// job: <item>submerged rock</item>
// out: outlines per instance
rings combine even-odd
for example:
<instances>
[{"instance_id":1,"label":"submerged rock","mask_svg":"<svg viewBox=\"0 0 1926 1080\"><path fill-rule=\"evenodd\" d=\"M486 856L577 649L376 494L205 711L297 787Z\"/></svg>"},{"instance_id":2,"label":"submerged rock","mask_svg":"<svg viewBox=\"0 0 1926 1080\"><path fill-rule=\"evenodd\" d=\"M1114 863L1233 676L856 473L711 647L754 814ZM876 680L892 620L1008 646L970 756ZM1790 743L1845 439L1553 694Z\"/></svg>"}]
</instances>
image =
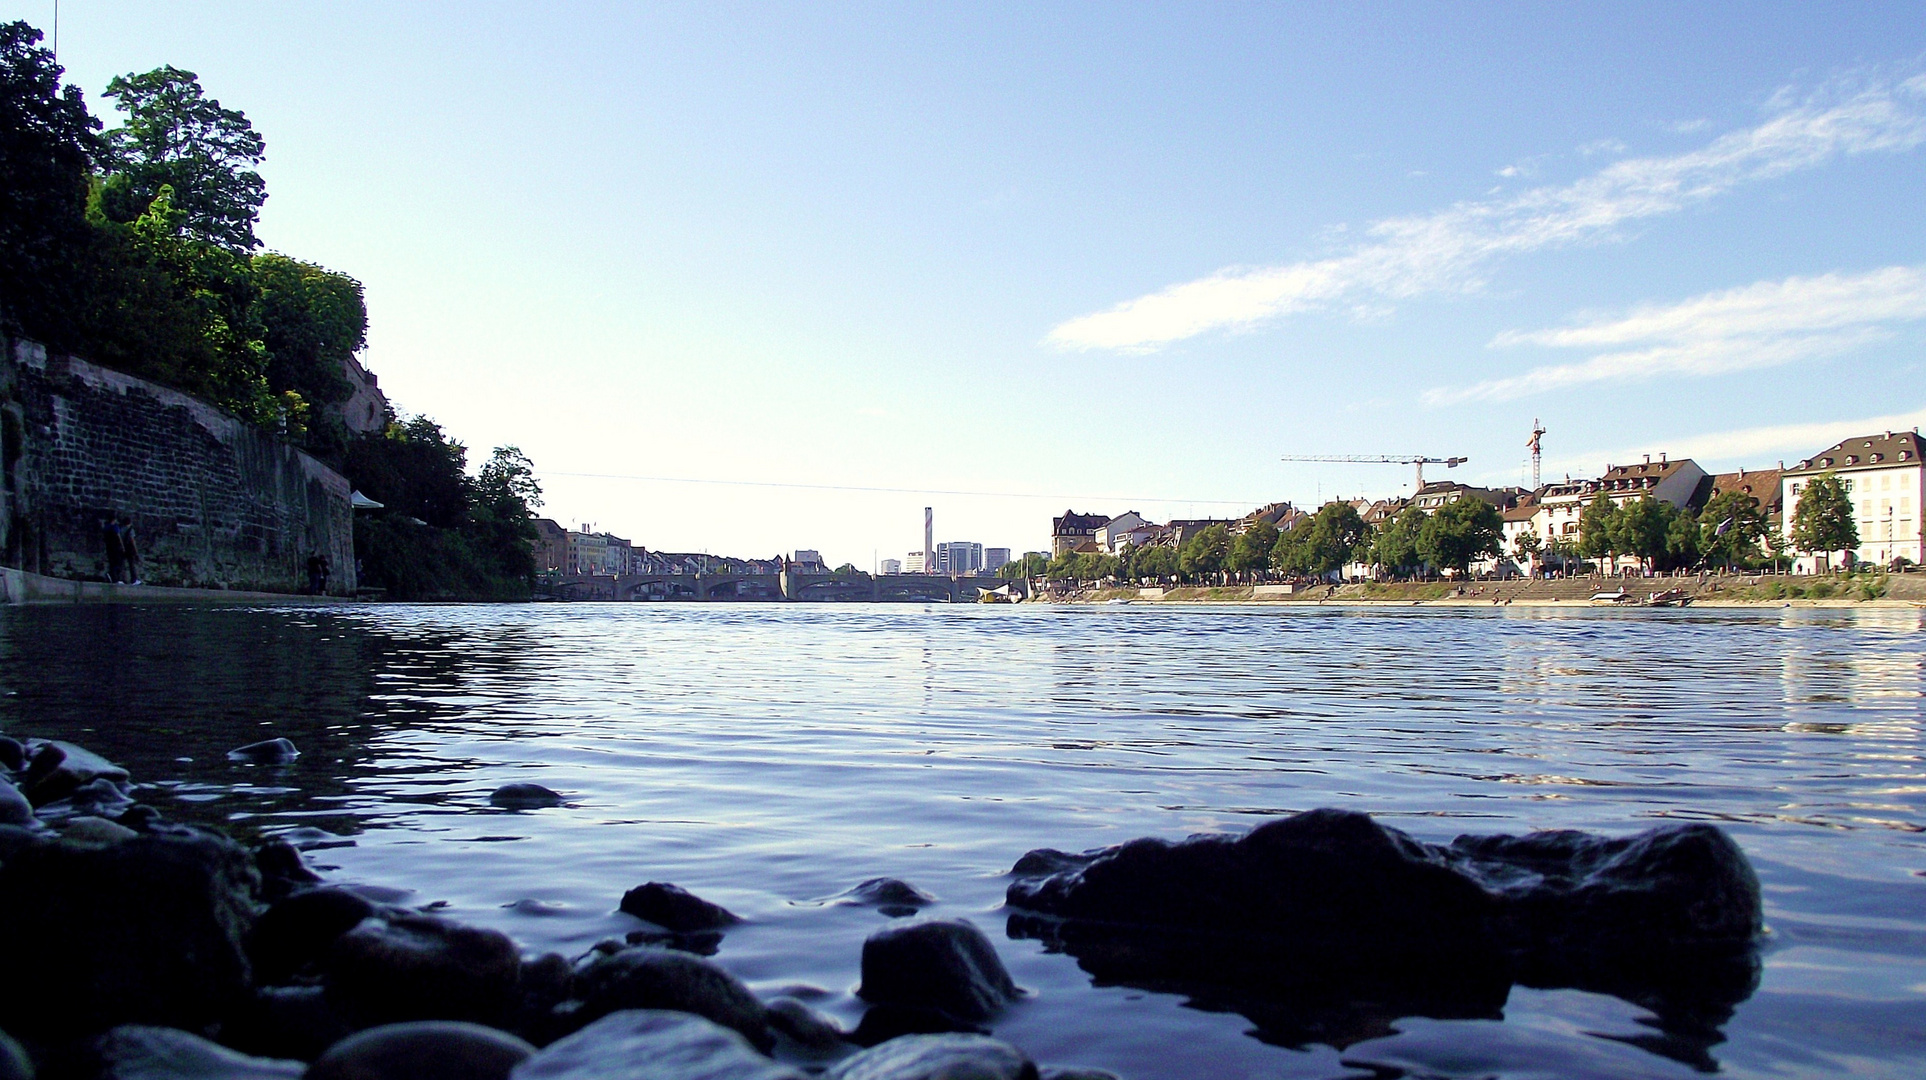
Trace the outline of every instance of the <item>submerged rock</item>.
<instances>
[{"instance_id":1,"label":"submerged rock","mask_svg":"<svg viewBox=\"0 0 1926 1080\"><path fill-rule=\"evenodd\" d=\"M702 899L673 884L650 882L625 892L619 910L677 933L714 930L740 923L739 918L719 905Z\"/></svg>"},{"instance_id":2,"label":"submerged rock","mask_svg":"<svg viewBox=\"0 0 1926 1080\"><path fill-rule=\"evenodd\" d=\"M301 1061L250 1057L186 1031L171 1028L127 1025L114 1028L101 1037L94 1047L100 1063L99 1080L286 1080L302 1077L307 1065Z\"/></svg>"},{"instance_id":3,"label":"submerged rock","mask_svg":"<svg viewBox=\"0 0 1926 1080\"><path fill-rule=\"evenodd\" d=\"M826 1054L846 1048L847 1037L838 1024L830 1017L794 997L779 996L767 1001L765 1017L769 1028L785 1037L805 1052L812 1054Z\"/></svg>"},{"instance_id":4,"label":"submerged rock","mask_svg":"<svg viewBox=\"0 0 1926 1080\"><path fill-rule=\"evenodd\" d=\"M1038 1068L1023 1053L1008 1044L981 1034L939 1034L935 1035L907 1035L885 1042L839 1062L825 1073L825 1080L1012 1080L1038 1080Z\"/></svg>"},{"instance_id":5,"label":"submerged rock","mask_svg":"<svg viewBox=\"0 0 1926 1080\"><path fill-rule=\"evenodd\" d=\"M489 795L489 802L496 807L508 809L530 809L551 807L563 805L565 800L562 795L542 785L531 783L510 783L497 788Z\"/></svg>"},{"instance_id":6,"label":"submerged rock","mask_svg":"<svg viewBox=\"0 0 1926 1080\"><path fill-rule=\"evenodd\" d=\"M277 901L306 886L320 883L322 878L307 867L298 849L281 837L272 837L261 842L255 851L255 862L263 881L264 897L271 901Z\"/></svg>"},{"instance_id":7,"label":"submerged rock","mask_svg":"<svg viewBox=\"0 0 1926 1080\"><path fill-rule=\"evenodd\" d=\"M282 736L245 745L229 751L226 756L233 761L257 764L285 764L293 762L300 754L294 743Z\"/></svg>"},{"instance_id":8,"label":"submerged rock","mask_svg":"<svg viewBox=\"0 0 1926 1080\"><path fill-rule=\"evenodd\" d=\"M166 833L145 834L104 847L10 836L0 873L0 922L9 937L9 970L31 974L30 991L0 996L0 1026L52 1041L133 1023L200 1029L222 1017L247 994L248 967L241 941L254 917L253 893L259 881L246 851L226 838L177 826Z\"/></svg>"},{"instance_id":9,"label":"submerged rock","mask_svg":"<svg viewBox=\"0 0 1926 1080\"><path fill-rule=\"evenodd\" d=\"M966 1022L988 1019L1020 993L987 937L972 924L958 920L934 920L890 927L868 937L862 950L860 996L871 1003L934 1009Z\"/></svg>"},{"instance_id":10,"label":"submerged rock","mask_svg":"<svg viewBox=\"0 0 1926 1080\"><path fill-rule=\"evenodd\" d=\"M496 931L469 927L429 915L398 912L366 918L332 942L324 971L329 1001L360 1026L415 1020L465 1020L488 1024L501 1024L513 1015L518 1003L519 951L511 939Z\"/></svg>"},{"instance_id":11,"label":"submerged rock","mask_svg":"<svg viewBox=\"0 0 1926 1080\"><path fill-rule=\"evenodd\" d=\"M10 772L17 772L24 767L27 757L24 745L11 737L0 735L0 767Z\"/></svg>"},{"instance_id":12,"label":"submerged rock","mask_svg":"<svg viewBox=\"0 0 1926 1080\"><path fill-rule=\"evenodd\" d=\"M362 1031L331 1046L308 1069L305 1080L507 1080L514 1068L534 1054L536 1048L511 1034L477 1024L449 1021L428 1021L388 1025Z\"/></svg>"},{"instance_id":13,"label":"submerged rock","mask_svg":"<svg viewBox=\"0 0 1926 1080\"><path fill-rule=\"evenodd\" d=\"M715 964L687 953L639 946L597 958L577 974L574 988L580 1004L573 1012L573 1023L587 1022L623 1010L674 1010L699 1016L737 1032L757 1048L766 1051L773 1043L767 1029L764 1007L740 980Z\"/></svg>"},{"instance_id":14,"label":"submerged rock","mask_svg":"<svg viewBox=\"0 0 1926 1080\"><path fill-rule=\"evenodd\" d=\"M34 808L27 798L11 783L0 779L0 825L12 825L21 826L34 824L35 820Z\"/></svg>"},{"instance_id":15,"label":"submerged rock","mask_svg":"<svg viewBox=\"0 0 1926 1080\"><path fill-rule=\"evenodd\" d=\"M32 1062L24 1048L6 1032L0 1030L0 1080L33 1080L35 1071Z\"/></svg>"},{"instance_id":16,"label":"submerged rock","mask_svg":"<svg viewBox=\"0 0 1926 1080\"><path fill-rule=\"evenodd\" d=\"M806 1080L803 1073L762 1056L738 1033L700 1017L681 1012L645 1009L617 1011L550 1045L516 1067L510 1076L515 1080Z\"/></svg>"},{"instance_id":17,"label":"submerged rock","mask_svg":"<svg viewBox=\"0 0 1926 1080\"><path fill-rule=\"evenodd\" d=\"M1257 1020L1266 1037L1290 1044L1317 1040L1338 1045L1383 1034L1397 1015L1498 1016L1511 983L1604 990L1673 1015L1727 1012L1750 992L1756 975L1755 942L1762 928L1759 884L1744 856L1724 833L1705 825L1668 826L1620 840L1569 832L1516 837L1461 837L1449 845L1426 844L1358 813L1326 809L1273 820L1242 836L1203 836L1176 843L1146 838L1082 855L1035 850L1018 862L1007 895L1011 936L1036 938L1073 955L1098 979L1191 992L1206 1007L1233 1007Z\"/></svg>"},{"instance_id":18,"label":"submerged rock","mask_svg":"<svg viewBox=\"0 0 1926 1080\"><path fill-rule=\"evenodd\" d=\"M64 799L96 781L105 781L105 787L95 790L96 802L126 801L124 789L130 778L127 771L98 755L70 743L51 740L36 745L20 783L20 788L34 806L39 807Z\"/></svg>"},{"instance_id":19,"label":"submerged rock","mask_svg":"<svg viewBox=\"0 0 1926 1080\"><path fill-rule=\"evenodd\" d=\"M915 914L922 908L935 903L935 898L912 885L894 878L871 878L857 885L838 898L840 903L873 907L886 916L901 917Z\"/></svg>"}]
</instances>

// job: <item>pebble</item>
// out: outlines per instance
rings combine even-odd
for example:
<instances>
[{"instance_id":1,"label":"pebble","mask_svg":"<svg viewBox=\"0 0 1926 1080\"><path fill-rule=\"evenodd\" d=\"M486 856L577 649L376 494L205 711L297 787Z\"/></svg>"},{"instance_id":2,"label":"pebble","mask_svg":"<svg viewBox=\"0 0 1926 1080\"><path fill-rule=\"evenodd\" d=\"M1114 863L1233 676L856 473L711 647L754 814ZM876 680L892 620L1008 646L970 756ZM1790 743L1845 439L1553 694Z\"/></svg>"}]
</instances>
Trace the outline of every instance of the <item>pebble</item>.
<instances>
[{"instance_id":1,"label":"pebble","mask_svg":"<svg viewBox=\"0 0 1926 1080\"><path fill-rule=\"evenodd\" d=\"M514 1068L535 1053L535 1047L510 1034L477 1024L449 1021L428 1021L387 1025L362 1031L330 1046L308 1069L305 1080L507 1080Z\"/></svg>"},{"instance_id":2,"label":"pebble","mask_svg":"<svg viewBox=\"0 0 1926 1080\"><path fill-rule=\"evenodd\" d=\"M410 913L368 918L333 941L324 973L330 1002L362 1025L433 1019L499 1023L515 1010L521 961L519 950L512 940L497 931L464 926L437 917Z\"/></svg>"},{"instance_id":3,"label":"pebble","mask_svg":"<svg viewBox=\"0 0 1926 1080\"><path fill-rule=\"evenodd\" d=\"M516 1067L511 1080L807 1080L803 1073L764 1057L734 1031L697 1016L675 1011L641 1009L617 1011L550 1045Z\"/></svg>"},{"instance_id":4,"label":"pebble","mask_svg":"<svg viewBox=\"0 0 1926 1080\"><path fill-rule=\"evenodd\" d=\"M954 1034L905 1035L859 1053L831 1067L824 1075L824 1080L1038 1080L1037 1066L1013 1046L984 1035Z\"/></svg>"},{"instance_id":5,"label":"pebble","mask_svg":"<svg viewBox=\"0 0 1926 1080\"><path fill-rule=\"evenodd\" d=\"M563 805L565 800L562 795L542 785L531 783L510 783L497 788L489 795L489 802L496 807L508 809L537 809Z\"/></svg>"},{"instance_id":6,"label":"pebble","mask_svg":"<svg viewBox=\"0 0 1926 1080\"><path fill-rule=\"evenodd\" d=\"M916 914L921 908L935 904L935 898L912 885L895 878L872 878L861 883L842 895L840 902L845 904L875 907L880 913L890 917L902 917Z\"/></svg>"},{"instance_id":7,"label":"pebble","mask_svg":"<svg viewBox=\"0 0 1926 1080\"><path fill-rule=\"evenodd\" d=\"M307 1066L301 1061L250 1057L183 1030L160 1027L125 1025L109 1030L95 1045L102 1064L97 1080L291 1080L302 1076Z\"/></svg>"},{"instance_id":8,"label":"pebble","mask_svg":"<svg viewBox=\"0 0 1926 1080\"><path fill-rule=\"evenodd\" d=\"M65 841L96 846L109 846L133 839L138 835L134 830L113 821L98 816L81 816L68 819L61 827L61 837Z\"/></svg>"},{"instance_id":9,"label":"pebble","mask_svg":"<svg viewBox=\"0 0 1926 1080\"><path fill-rule=\"evenodd\" d=\"M22 743L10 737L0 735L0 767L12 772L17 772L24 766L26 759L26 751Z\"/></svg>"},{"instance_id":10,"label":"pebble","mask_svg":"<svg viewBox=\"0 0 1926 1080\"><path fill-rule=\"evenodd\" d=\"M36 820L32 803L12 784L0 779L0 824L11 825L32 825Z\"/></svg>"},{"instance_id":11,"label":"pebble","mask_svg":"<svg viewBox=\"0 0 1926 1080\"><path fill-rule=\"evenodd\" d=\"M719 929L741 922L738 917L720 906L700 898L673 884L650 882L625 892L619 910L677 933Z\"/></svg>"},{"instance_id":12,"label":"pebble","mask_svg":"<svg viewBox=\"0 0 1926 1080\"><path fill-rule=\"evenodd\" d=\"M230 760L258 764L286 764L292 762L300 755L294 743L282 736L245 745L229 751L226 755Z\"/></svg>"},{"instance_id":13,"label":"pebble","mask_svg":"<svg viewBox=\"0 0 1926 1080\"><path fill-rule=\"evenodd\" d=\"M327 956L335 941L375 913L375 906L358 895L341 888L318 888L295 894L273 905L257 920L245 939L255 978L258 984L273 985L288 981L309 965L319 965Z\"/></svg>"},{"instance_id":14,"label":"pebble","mask_svg":"<svg viewBox=\"0 0 1926 1080\"><path fill-rule=\"evenodd\" d=\"M774 1043L767 1030L764 1007L739 979L715 964L684 952L639 946L596 959L576 975L576 986L581 1005L576 1015L587 1021L621 1010L670 1009L694 1014L735 1031L759 1049L766 1050Z\"/></svg>"},{"instance_id":15,"label":"pebble","mask_svg":"<svg viewBox=\"0 0 1926 1080\"><path fill-rule=\"evenodd\" d=\"M846 1034L832 1018L793 997L780 996L766 1002L766 1021L769 1028L795 1043L802 1049L813 1054L825 1054L843 1049L847 1043Z\"/></svg>"}]
</instances>

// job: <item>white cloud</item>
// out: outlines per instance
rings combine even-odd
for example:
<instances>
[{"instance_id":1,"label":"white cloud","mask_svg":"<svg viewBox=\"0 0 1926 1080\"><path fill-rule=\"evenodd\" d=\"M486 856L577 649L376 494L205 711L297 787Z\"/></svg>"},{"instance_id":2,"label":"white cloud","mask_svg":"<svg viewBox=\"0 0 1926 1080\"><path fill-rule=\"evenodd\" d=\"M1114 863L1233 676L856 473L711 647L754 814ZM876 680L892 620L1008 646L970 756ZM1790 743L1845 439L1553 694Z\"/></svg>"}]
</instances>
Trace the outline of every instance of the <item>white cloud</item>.
<instances>
[{"instance_id":1,"label":"white cloud","mask_svg":"<svg viewBox=\"0 0 1926 1080\"><path fill-rule=\"evenodd\" d=\"M1580 155L1589 157L1600 154L1622 154L1628 150L1627 144L1617 138L1603 138L1580 145L1576 149Z\"/></svg>"},{"instance_id":2,"label":"white cloud","mask_svg":"<svg viewBox=\"0 0 1926 1080\"><path fill-rule=\"evenodd\" d=\"M1926 319L1926 267L1895 266L1857 275L1833 274L1765 282L1703 295L1673 305L1640 307L1627 314L1549 330L1501 333L1491 345L1610 349L1579 362L1538 367L1516 376L1488 380L1465 387L1432 389L1424 397L1428 404L1439 405L1478 400L1504 400L1589 383L1643 379L1664 375L1706 376L1775 366L1846 352L1887 336L1890 324Z\"/></svg>"},{"instance_id":3,"label":"white cloud","mask_svg":"<svg viewBox=\"0 0 1926 1080\"><path fill-rule=\"evenodd\" d=\"M1665 452L1672 458L1690 458L1709 468L1724 464L1743 464L1749 467L1767 467L1766 462L1795 461L1855 435L1915 429L1926 425L1926 407L1909 412L1864 418L1757 427L1696 435L1647 446L1573 455L1544 463L1545 474L1597 475L1605 464L1639 460L1643 454Z\"/></svg>"},{"instance_id":4,"label":"white cloud","mask_svg":"<svg viewBox=\"0 0 1926 1080\"><path fill-rule=\"evenodd\" d=\"M1710 127L1710 121L1704 118L1696 118L1676 121L1663 125L1668 130L1677 134L1692 134Z\"/></svg>"},{"instance_id":5,"label":"white cloud","mask_svg":"<svg viewBox=\"0 0 1926 1080\"><path fill-rule=\"evenodd\" d=\"M1474 291L1482 285L1481 268L1498 257L1608 238L1623 223L1676 212L1744 184L1816 167L1840 155L1911 150L1926 141L1926 117L1919 106L1926 95L1926 75L1895 86L1819 95L1803 103L1781 108L1758 126L1726 134L1685 155L1620 160L1576 182L1464 202L1434 213L1377 221L1352 249L1326 258L1270 267L1233 267L1061 323L1045 337L1058 349L1142 352L1213 330L1246 328L1268 319L1316 308L1367 305L1429 293Z\"/></svg>"}]
</instances>

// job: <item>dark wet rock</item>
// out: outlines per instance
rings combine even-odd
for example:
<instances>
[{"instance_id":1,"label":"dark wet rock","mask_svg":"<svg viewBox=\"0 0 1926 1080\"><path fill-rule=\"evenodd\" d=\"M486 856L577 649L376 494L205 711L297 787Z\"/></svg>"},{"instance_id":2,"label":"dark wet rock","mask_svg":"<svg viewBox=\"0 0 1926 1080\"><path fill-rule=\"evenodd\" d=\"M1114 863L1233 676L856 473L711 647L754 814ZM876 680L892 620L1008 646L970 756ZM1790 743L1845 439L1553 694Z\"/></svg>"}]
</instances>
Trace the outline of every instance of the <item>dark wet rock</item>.
<instances>
[{"instance_id":1,"label":"dark wet rock","mask_svg":"<svg viewBox=\"0 0 1926 1080\"><path fill-rule=\"evenodd\" d=\"M1040 1070L1039 1080L1122 1080L1118 1075L1107 1070L1081 1067L1045 1067Z\"/></svg>"},{"instance_id":2,"label":"dark wet rock","mask_svg":"<svg viewBox=\"0 0 1926 1080\"><path fill-rule=\"evenodd\" d=\"M171 1028L129 1025L116 1027L102 1036L94 1046L100 1065L98 1080L278 1080L301 1077L306 1067L302 1061L250 1057L188 1032Z\"/></svg>"},{"instance_id":3,"label":"dark wet rock","mask_svg":"<svg viewBox=\"0 0 1926 1080\"><path fill-rule=\"evenodd\" d=\"M223 1023L220 1034L225 1044L245 1053L267 1057L312 1060L336 1042L353 1033L354 1027L327 1000L324 988L316 985L258 987L250 999L231 1013Z\"/></svg>"},{"instance_id":4,"label":"dark wet rock","mask_svg":"<svg viewBox=\"0 0 1926 1080\"><path fill-rule=\"evenodd\" d=\"M513 1069L534 1054L536 1048L511 1034L476 1024L452 1021L425 1021L388 1025L362 1031L333 1045L313 1063L306 1074L307 1080L507 1080Z\"/></svg>"},{"instance_id":5,"label":"dark wet rock","mask_svg":"<svg viewBox=\"0 0 1926 1080\"><path fill-rule=\"evenodd\" d=\"M124 786L130 779L126 770L89 751L69 743L48 740L36 746L20 783L20 789L34 806L41 807L67 798L80 789L98 780L106 781L105 789L94 789L94 802L110 800L117 795L120 802L125 802Z\"/></svg>"},{"instance_id":6,"label":"dark wet rock","mask_svg":"<svg viewBox=\"0 0 1926 1080\"><path fill-rule=\"evenodd\" d=\"M312 826L303 826L286 830L276 834L276 838L286 842L300 851L307 851L341 847L351 847L356 845L356 841L352 838L340 836Z\"/></svg>"},{"instance_id":7,"label":"dark wet rock","mask_svg":"<svg viewBox=\"0 0 1926 1080\"><path fill-rule=\"evenodd\" d=\"M1038 1068L1020 1051L1010 1045L984 1035L970 1034L905 1035L873 1047L835 1064L824 1075L825 1080L1019 1080L1038 1080Z\"/></svg>"},{"instance_id":8,"label":"dark wet rock","mask_svg":"<svg viewBox=\"0 0 1926 1080\"><path fill-rule=\"evenodd\" d=\"M764 1057L736 1032L702 1018L682 1012L646 1009L617 1011L544 1048L512 1071L512 1080L805 1080L804 1074Z\"/></svg>"},{"instance_id":9,"label":"dark wet rock","mask_svg":"<svg viewBox=\"0 0 1926 1080\"><path fill-rule=\"evenodd\" d=\"M862 984L857 994L872 1003L932 1008L967 1022L988 1019L1019 994L1017 988L987 937L972 924L958 920L934 920L890 927L870 936L864 943L861 965Z\"/></svg>"},{"instance_id":10,"label":"dark wet rock","mask_svg":"<svg viewBox=\"0 0 1926 1080\"><path fill-rule=\"evenodd\" d=\"M0 1080L33 1080L35 1072L32 1062L24 1048L7 1033L0 1031Z\"/></svg>"},{"instance_id":11,"label":"dark wet rock","mask_svg":"<svg viewBox=\"0 0 1926 1080\"><path fill-rule=\"evenodd\" d=\"M282 736L245 745L229 751L226 756L233 761L257 764L275 765L292 763L300 754L294 743Z\"/></svg>"},{"instance_id":12,"label":"dark wet rock","mask_svg":"<svg viewBox=\"0 0 1926 1080\"><path fill-rule=\"evenodd\" d=\"M61 839L70 843L102 847L111 846L134 838L139 835L136 831L117 822L96 816L81 816L67 819L60 827Z\"/></svg>"},{"instance_id":13,"label":"dark wet rock","mask_svg":"<svg viewBox=\"0 0 1926 1080\"><path fill-rule=\"evenodd\" d=\"M542 785L531 783L510 783L497 788L489 796L490 803L496 807L508 809L529 809L553 807L563 805L565 800L562 795Z\"/></svg>"},{"instance_id":14,"label":"dark wet rock","mask_svg":"<svg viewBox=\"0 0 1926 1080\"><path fill-rule=\"evenodd\" d=\"M545 1017L553 1014L555 1008L568 998L573 986L574 968L566 958L556 953L547 953L523 963L518 988L520 999L520 1015L529 1018Z\"/></svg>"},{"instance_id":15,"label":"dark wet rock","mask_svg":"<svg viewBox=\"0 0 1926 1080\"><path fill-rule=\"evenodd\" d=\"M285 839L273 837L262 842L255 850L255 862L263 883L263 897L272 903L308 886L320 883L322 878L307 867L299 851Z\"/></svg>"},{"instance_id":16,"label":"dark wet rock","mask_svg":"<svg viewBox=\"0 0 1926 1080\"><path fill-rule=\"evenodd\" d=\"M620 905L622 911L676 933L716 930L741 922L739 918L720 906L700 898L673 884L650 882L625 892Z\"/></svg>"},{"instance_id":17,"label":"dark wet rock","mask_svg":"<svg viewBox=\"0 0 1926 1080\"><path fill-rule=\"evenodd\" d=\"M953 1033L989 1034L989 1030L979 1025L962 1020L942 1010L924 1006L878 1004L867 1009L855 1029L849 1036L849 1041L866 1048L906 1035Z\"/></svg>"},{"instance_id":18,"label":"dark wet rock","mask_svg":"<svg viewBox=\"0 0 1926 1080\"><path fill-rule=\"evenodd\" d=\"M769 1028L792 1042L802 1050L812 1054L825 1054L844 1048L846 1044L846 1035L834 1019L793 997L779 996L766 1002L766 1021Z\"/></svg>"},{"instance_id":19,"label":"dark wet rock","mask_svg":"<svg viewBox=\"0 0 1926 1080\"><path fill-rule=\"evenodd\" d=\"M21 826L30 825L36 820L33 806L28 800L13 784L0 780L0 824Z\"/></svg>"},{"instance_id":20,"label":"dark wet rock","mask_svg":"<svg viewBox=\"0 0 1926 1080\"><path fill-rule=\"evenodd\" d=\"M1081 855L1042 850L1023 857L1008 892L1010 933L1070 953L1100 981L1190 993L1200 1007L1235 1009L1257 1021L1262 1037L1291 1045L1317 1041L1339 1046L1385 1034L1400 1014L1448 1018L1498 1017L1512 982L1612 992L1672 1016L1725 1016L1755 985L1760 908L1757 880L1739 850L1720 830L1700 825L1665 827L1620 840L1569 832L1514 837L1461 837L1450 845L1427 844L1352 811L1318 810L1272 821L1241 837L1203 836L1177 843L1148 839Z\"/></svg>"},{"instance_id":21,"label":"dark wet rock","mask_svg":"<svg viewBox=\"0 0 1926 1080\"><path fill-rule=\"evenodd\" d=\"M246 851L226 838L183 828L180 833L146 834L105 847L41 840L15 844L9 837L0 871L0 925L7 933L9 971L32 973L31 992L0 995L0 1026L51 1041L93 1033L127 1022L200 1029L223 1016L247 994L248 968L241 941L254 917L253 893L259 881Z\"/></svg>"},{"instance_id":22,"label":"dark wet rock","mask_svg":"<svg viewBox=\"0 0 1926 1080\"><path fill-rule=\"evenodd\" d=\"M555 917L567 914L569 909L566 905L532 898L525 898L503 905L505 909L521 915L542 918Z\"/></svg>"},{"instance_id":23,"label":"dark wet rock","mask_svg":"<svg viewBox=\"0 0 1926 1080\"><path fill-rule=\"evenodd\" d=\"M766 1027L764 1007L740 980L717 965L697 957L670 950L640 947L597 958L577 973L574 986L581 1005L574 1011L572 1023L581 1024L621 1010L667 1009L694 1014L736 1031L760 1050L766 1050L773 1044Z\"/></svg>"},{"instance_id":24,"label":"dark wet rock","mask_svg":"<svg viewBox=\"0 0 1926 1080\"><path fill-rule=\"evenodd\" d=\"M922 908L935 903L935 898L912 885L894 878L873 878L863 882L843 894L838 901L845 904L875 907L882 914L892 917L901 917L915 914Z\"/></svg>"},{"instance_id":25,"label":"dark wet rock","mask_svg":"<svg viewBox=\"0 0 1926 1080\"><path fill-rule=\"evenodd\" d=\"M435 916L398 912L367 918L333 941L324 970L329 1001L360 1026L416 1020L464 1020L497 1025L511 1017L518 1002L519 952L512 940L496 931L464 926Z\"/></svg>"},{"instance_id":26,"label":"dark wet rock","mask_svg":"<svg viewBox=\"0 0 1926 1080\"><path fill-rule=\"evenodd\" d=\"M0 735L0 767L10 772L18 772L24 767L27 757L24 745L11 737Z\"/></svg>"},{"instance_id":27,"label":"dark wet rock","mask_svg":"<svg viewBox=\"0 0 1926 1080\"><path fill-rule=\"evenodd\" d=\"M274 904L252 926L245 943L257 983L273 985L289 981L304 969L319 965L327 958L336 940L375 913L375 906L354 893L338 888L315 888L289 897Z\"/></svg>"}]
</instances>

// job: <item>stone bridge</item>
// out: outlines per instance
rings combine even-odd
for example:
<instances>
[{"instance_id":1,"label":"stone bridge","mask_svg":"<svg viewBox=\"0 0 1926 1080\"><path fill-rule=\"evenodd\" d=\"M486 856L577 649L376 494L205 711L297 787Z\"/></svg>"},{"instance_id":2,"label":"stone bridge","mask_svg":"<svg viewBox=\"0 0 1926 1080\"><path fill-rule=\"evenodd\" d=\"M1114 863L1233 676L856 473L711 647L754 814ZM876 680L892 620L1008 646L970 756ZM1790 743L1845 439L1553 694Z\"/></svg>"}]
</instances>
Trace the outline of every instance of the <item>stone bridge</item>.
<instances>
[{"instance_id":1,"label":"stone bridge","mask_svg":"<svg viewBox=\"0 0 1926 1080\"><path fill-rule=\"evenodd\" d=\"M1020 579L1014 582L986 575L953 578L933 575L840 576L831 574L756 574L686 574L563 575L536 586L537 599L599 601L672 601L717 602L768 601L840 602L974 603L980 591L1013 584L1021 592L1026 584Z\"/></svg>"}]
</instances>

